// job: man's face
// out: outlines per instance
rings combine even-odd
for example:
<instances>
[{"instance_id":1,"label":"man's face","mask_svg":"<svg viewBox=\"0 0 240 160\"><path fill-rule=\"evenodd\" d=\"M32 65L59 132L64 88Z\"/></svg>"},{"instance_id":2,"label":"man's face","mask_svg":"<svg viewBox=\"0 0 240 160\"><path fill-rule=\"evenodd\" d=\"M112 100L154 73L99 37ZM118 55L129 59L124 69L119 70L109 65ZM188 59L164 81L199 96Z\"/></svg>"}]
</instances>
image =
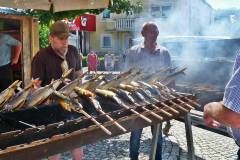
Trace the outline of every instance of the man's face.
<instances>
[{"instance_id":1,"label":"man's face","mask_svg":"<svg viewBox=\"0 0 240 160\"><path fill-rule=\"evenodd\" d=\"M145 41L146 41L150 42L155 43L157 39L159 33L158 28L157 28L154 26L149 26L147 27L146 27L142 34L145 39Z\"/></svg>"},{"instance_id":2,"label":"man's face","mask_svg":"<svg viewBox=\"0 0 240 160\"><path fill-rule=\"evenodd\" d=\"M65 55L68 49L68 36L60 37L50 35L49 38L51 45L53 48L55 50L60 53L60 54Z\"/></svg>"}]
</instances>

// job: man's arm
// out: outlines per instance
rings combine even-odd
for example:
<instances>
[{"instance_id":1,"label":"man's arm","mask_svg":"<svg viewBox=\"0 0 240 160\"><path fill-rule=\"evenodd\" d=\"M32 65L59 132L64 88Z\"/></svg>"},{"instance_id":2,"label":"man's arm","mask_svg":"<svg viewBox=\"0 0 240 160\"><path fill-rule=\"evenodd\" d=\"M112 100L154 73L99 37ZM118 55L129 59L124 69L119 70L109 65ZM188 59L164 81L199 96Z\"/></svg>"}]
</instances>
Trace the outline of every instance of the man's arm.
<instances>
[{"instance_id":1,"label":"man's arm","mask_svg":"<svg viewBox=\"0 0 240 160\"><path fill-rule=\"evenodd\" d=\"M83 74L82 70L77 70L79 71L75 71L74 76L74 77L78 77L82 75Z\"/></svg>"},{"instance_id":2,"label":"man's arm","mask_svg":"<svg viewBox=\"0 0 240 160\"><path fill-rule=\"evenodd\" d=\"M39 78L40 81L43 81L44 79L45 71L44 73L45 67L45 62L44 64L45 60L44 59L39 52L34 56L34 57L31 64L31 77L35 79L35 78Z\"/></svg>"},{"instance_id":3,"label":"man's arm","mask_svg":"<svg viewBox=\"0 0 240 160\"><path fill-rule=\"evenodd\" d=\"M219 126L218 122L223 124L227 126L230 126L234 128L240 128L240 113L235 112L231 110L224 106L223 102L211 102L213 103L208 103L208 104L204 106L204 120L207 125L211 127L217 127Z\"/></svg>"},{"instance_id":4,"label":"man's arm","mask_svg":"<svg viewBox=\"0 0 240 160\"><path fill-rule=\"evenodd\" d=\"M16 45L14 49L15 52L14 53L12 56L12 59L11 64L14 65L12 64L17 64L19 59L22 48L22 45L20 44L18 45Z\"/></svg>"},{"instance_id":5,"label":"man's arm","mask_svg":"<svg viewBox=\"0 0 240 160\"><path fill-rule=\"evenodd\" d=\"M77 61L76 62L76 66L74 74L74 78L76 78L83 74L82 69L82 55L81 57L79 53L78 55L77 49L75 47L75 54L76 52L75 56L77 57L75 57Z\"/></svg>"}]
</instances>

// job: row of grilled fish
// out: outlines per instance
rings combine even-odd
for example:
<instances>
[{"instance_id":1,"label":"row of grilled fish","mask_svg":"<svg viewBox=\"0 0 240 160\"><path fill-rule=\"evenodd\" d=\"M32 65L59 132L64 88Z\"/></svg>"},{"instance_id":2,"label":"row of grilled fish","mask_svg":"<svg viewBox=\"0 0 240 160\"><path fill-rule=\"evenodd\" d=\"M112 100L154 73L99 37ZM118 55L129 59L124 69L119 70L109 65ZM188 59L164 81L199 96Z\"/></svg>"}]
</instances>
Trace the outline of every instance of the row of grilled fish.
<instances>
[{"instance_id":1,"label":"row of grilled fish","mask_svg":"<svg viewBox=\"0 0 240 160\"><path fill-rule=\"evenodd\" d=\"M48 85L38 88L34 90L35 85L38 81L38 79L34 79L26 86L22 89L20 89L21 81L16 81L12 84L6 89L0 93L0 111L3 112L12 111L26 108L35 107L41 104L46 103L49 99L51 104L52 100L53 101L58 103L67 110L72 111L82 110L83 108L81 101L86 101L92 105L96 110L101 111L101 105L99 101L99 97L104 98L110 99L120 106L127 108L129 104L134 105L140 105L140 103L156 103L160 101L154 97L161 95L159 88L163 88L168 89L165 86L173 81L174 81L176 75L183 73L187 69L185 68L178 70L175 68L164 68L159 70L159 72L152 74L147 74L140 71L140 69L133 68L129 70L118 75L112 79L109 79L110 76L101 74L96 75L91 79L82 84L82 79L86 73L74 80L68 83L65 82L66 78L72 70L69 70L64 73L60 79L54 80ZM56 89L63 83L65 83L65 86L58 90ZM16 90L20 90L20 91L16 93ZM170 71L172 71L168 74L165 74Z\"/></svg>"}]
</instances>

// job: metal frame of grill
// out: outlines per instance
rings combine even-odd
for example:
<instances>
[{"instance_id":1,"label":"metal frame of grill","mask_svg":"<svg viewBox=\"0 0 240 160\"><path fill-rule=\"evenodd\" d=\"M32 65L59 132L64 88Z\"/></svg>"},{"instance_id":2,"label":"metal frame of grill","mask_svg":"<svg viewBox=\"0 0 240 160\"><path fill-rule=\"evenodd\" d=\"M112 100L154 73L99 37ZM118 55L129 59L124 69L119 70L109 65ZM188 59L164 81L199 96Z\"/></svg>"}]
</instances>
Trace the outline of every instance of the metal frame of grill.
<instances>
[{"instance_id":1,"label":"metal frame of grill","mask_svg":"<svg viewBox=\"0 0 240 160\"><path fill-rule=\"evenodd\" d=\"M109 138L113 136L119 135L124 133L123 131L116 127L113 123L108 121L104 122L104 115L99 115L96 120L103 123L104 127L111 131L112 135L110 136L103 132L102 129L95 125L90 123L89 118L82 119L80 118L64 122L53 123L43 127L35 128L30 128L23 130L14 131L0 134L1 144L13 144L14 142L23 141L18 144L10 146L6 145L5 149L0 151L0 159L26 159L31 158L31 155L35 155L36 157L41 158L78 147L88 144L96 142L96 141ZM127 130L127 132L131 131L135 129L141 128L156 124L162 122L162 121L158 119L153 116L147 111L140 108L143 106L139 106L132 109L137 111L141 114L152 120L151 124L147 122L135 114L131 114L130 109L124 109L115 111L108 114L112 117ZM175 118L186 115L192 108L184 107L180 109L173 104L166 108L159 105L159 109L152 109L149 106L149 110L163 117L163 121L169 120ZM174 101L179 100L183 101L178 104L188 104L188 105L193 103L194 96L190 95L177 97L174 99L164 101L161 103L169 103L169 101ZM85 123L90 124L87 128L83 128L78 127ZM172 116L165 115L163 111L166 111L172 115Z\"/></svg>"},{"instance_id":2,"label":"metal frame of grill","mask_svg":"<svg viewBox=\"0 0 240 160\"><path fill-rule=\"evenodd\" d=\"M132 73L129 71L122 74L112 81L101 86L91 93L84 91L86 95L96 94L95 100L102 101L101 105L102 109L94 108L99 113L92 115L78 101L72 100L63 94L68 90L62 88L58 91L51 91L55 84L60 84L63 79L56 80L45 88L48 92L48 96L44 96L46 100L53 93L57 98L56 105L28 107L24 110L19 110L12 112L2 112L0 115L1 120L8 121L7 123L16 122L18 123L13 125L15 128L8 128L0 134L0 159L32 159L31 155L35 155L35 157L42 158L61 152L115 136L141 128L154 125L154 136L152 147L151 160L155 155L156 144L159 130L159 123L185 116L187 139L190 159L194 158L194 152L191 129L191 124L188 113L200 104L195 102L196 96L189 94L181 93L170 90L163 84L158 82L154 84L159 92L153 96L148 97L147 93L140 87L138 92L143 92L142 95L146 94L144 99L140 95L141 102L127 103L122 103L113 91L108 90L109 86L118 86L120 81L124 80L126 75ZM54 121L48 122L44 122L39 115L51 116L58 113L59 118L53 117ZM25 106L30 106L38 104L45 99L30 99ZM139 80L139 84L146 87L151 86L148 84ZM109 99L118 103L107 103ZM68 71L63 77L72 72ZM15 82L16 87L20 82ZM163 77L164 81L169 79ZM171 75L169 80L172 81ZM79 83L77 79L73 84L76 82ZM35 120L35 117L40 120ZM92 99L88 97L87 100Z\"/></svg>"}]
</instances>

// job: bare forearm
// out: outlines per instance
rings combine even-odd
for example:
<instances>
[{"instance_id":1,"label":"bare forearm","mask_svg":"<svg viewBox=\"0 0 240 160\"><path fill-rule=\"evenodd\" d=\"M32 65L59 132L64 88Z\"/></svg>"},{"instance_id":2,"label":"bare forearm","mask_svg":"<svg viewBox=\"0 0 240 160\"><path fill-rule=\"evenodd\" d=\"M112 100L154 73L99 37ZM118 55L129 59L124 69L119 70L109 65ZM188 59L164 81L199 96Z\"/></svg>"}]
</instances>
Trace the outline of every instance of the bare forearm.
<instances>
[{"instance_id":1,"label":"bare forearm","mask_svg":"<svg viewBox=\"0 0 240 160\"><path fill-rule=\"evenodd\" d=\"M12 60L12 64L16 64L18 62L21 51L22 47L23 46L19 45L15 47L15 53L13 55Z\"/></svg>"},{"instance_id":2,"label":"bare forearm","mask_svg":"<svg viewBox=\"0 0 240 160\"><path fill-rule=\"evenodd\" d=\"M82 75L84 73L80 70L76 71L75 70L74 77L76 77L76 78Z\"/></svg>"},{"instance_id":3,"label":"bare forearm","mask_svg":"<svg viewBox=\"0 0 240 160\"><path fill-rule=\"evenodd\" d=\"M208 104L204 107L204 111L206 115L208 115L217 121L227 126L230 126L235 128L239 128L240 126L240 114L232 111L224 106L223 103L224 102L213 102Z\"/></svg>"}]
</instances>

